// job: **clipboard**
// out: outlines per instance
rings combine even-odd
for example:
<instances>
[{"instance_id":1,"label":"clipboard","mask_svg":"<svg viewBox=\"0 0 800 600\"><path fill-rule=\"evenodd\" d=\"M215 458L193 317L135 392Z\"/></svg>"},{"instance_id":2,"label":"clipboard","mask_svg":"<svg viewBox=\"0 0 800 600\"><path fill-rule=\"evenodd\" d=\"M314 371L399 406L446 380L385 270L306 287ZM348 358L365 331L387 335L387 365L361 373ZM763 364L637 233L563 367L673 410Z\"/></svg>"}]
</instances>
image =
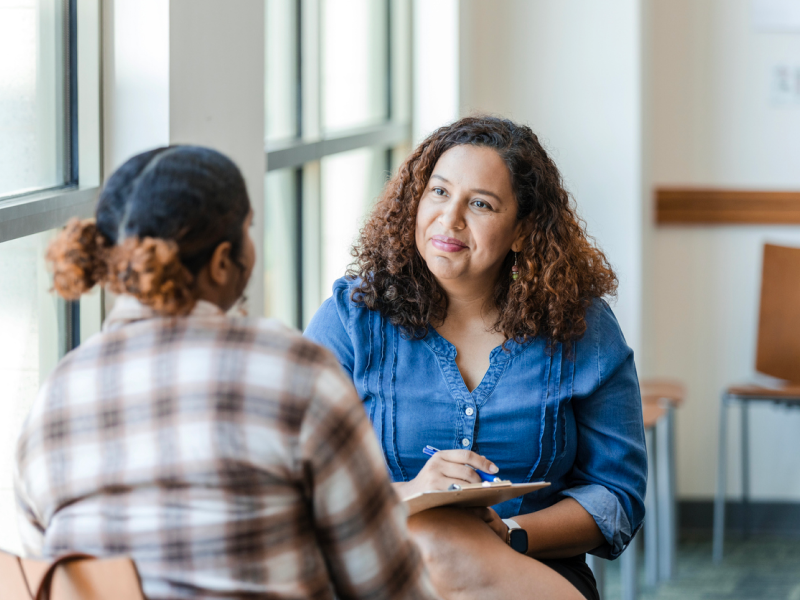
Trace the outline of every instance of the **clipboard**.
<instances>
[{"instance_id":1,"label":"clipboard","mask_svg":"<svg viewBox=\"0 0 800 600\"><path fill-rule=\"evenodd\" d=\"M434 490L418 493L403 499L409 511L409 516L431 508L446 506L467 507L488 507L549 486L549 482L537 482L521 484L513 484L508 480L491 483L486 482L482 483L468 484L457 490Z\"/></svg>"}]
</instances>

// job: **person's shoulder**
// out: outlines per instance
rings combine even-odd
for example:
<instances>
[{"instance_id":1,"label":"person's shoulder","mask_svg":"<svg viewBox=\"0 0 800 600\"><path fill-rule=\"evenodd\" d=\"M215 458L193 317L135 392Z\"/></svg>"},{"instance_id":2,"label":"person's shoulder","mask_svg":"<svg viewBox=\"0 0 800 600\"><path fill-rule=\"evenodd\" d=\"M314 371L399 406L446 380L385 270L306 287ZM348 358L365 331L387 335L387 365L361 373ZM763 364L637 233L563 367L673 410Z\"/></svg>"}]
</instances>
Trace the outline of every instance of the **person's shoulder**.
<instances>
[{"instance_id":1,"label":"person's shoulder","mask_svg":"<svg viewBox=\"0 0 800 600\"><path fill-rule=\"evenodd\" d=\"M624 355L631 351L626 341L619 323L609 303L604 298L594 298L585 311L586 330L584 334L578 341L578 346L602 357L610 358L618 354Z\"/></svg>"},{"instance_id":2,"label":"person's shoulder","mask_svg":"<svg viewBox=\"0 0 800 600\"><path fill-rule=\"evenodd\" d=\"M359 298L362 278L346 276L338 279L333 283L331 296L323 302L306 329L305 335L322 342L335 331L343 330L350 336L353 331L355 322L369 315L370 311Z\"/></svg>"},{"instance_id":3,"label":"person's shoulder","mask_svg":"<svg viewBox=\"0 0 800 600\"><path fill-rule=\"evenodd\" d=\"M587 327L587 335L596 340L600 340L605 339L609 340L619 338L624 339L619 323L612 309L607 301L602 298L593 298L586 310L585 316Z\"/></svg>"},{"instance_id":4,"label":"person's shoulder","mask_svg":"<svg viewBox=\"0 0 800 600\"><path fill-rule=\"evenodd\" d=\"M257 352L267 351L310 364L318 362L324 362L326 357L322 348L317 344L303 336L300 331L285 324L274 318L262 318L240 317L228 319L227 326L233 339L240 339Z\"/></svg>"},{"instance_id":5,"label":"person's shoulder","mask_svg":"<svg viewBox=\"0 0 800 600\"><path fill-rule=\"evenodd\" d=\"M360 292L363 282L362 277L344 276L336 280L332 287L332 294L331 298L335 300L337 304L346 307L350 310L360 308L364 309L366 308L360 298Z\"/></svg>"},{"instance_id":6,"label":"person's shoulder","mask_svg":"<svg viewBox=\"0 0 800 600\"><path fill-rule=\"evenodd\" d=\"M281 374L282 385L291 391L292 404L296 408L315 399L324 403L337 402L340 397L352 391L349 381L343 377L340 364L335 355L327 347L274 319L259 319L250 322L250 327L254 326L258 333L254 340L255 351L251 359L253 368L247 369L246 377L261 380L269 378L268 372L278 369Z\"/></svg>"}]
</instances>

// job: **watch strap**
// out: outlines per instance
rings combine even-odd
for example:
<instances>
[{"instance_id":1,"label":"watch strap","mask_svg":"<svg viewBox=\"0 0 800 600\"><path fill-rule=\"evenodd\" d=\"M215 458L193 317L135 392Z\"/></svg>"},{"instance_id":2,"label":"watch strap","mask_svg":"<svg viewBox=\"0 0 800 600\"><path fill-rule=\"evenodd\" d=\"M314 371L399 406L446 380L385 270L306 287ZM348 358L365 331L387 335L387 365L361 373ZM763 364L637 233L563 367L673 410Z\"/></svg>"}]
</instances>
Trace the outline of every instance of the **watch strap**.
<instances>
[{"instance_id":1,"label":"watch strap","mask_svg":"<svg viewBox=\"0 0 800 600\"><path fill-rule=\"evenodd\" d=\"M527 553L528 547L528 542L527 531L512 519L503 519L503 522L508 526L508 531L506 541L509 546L518 552L523 554Z\"/></svg>"}]
</instances>

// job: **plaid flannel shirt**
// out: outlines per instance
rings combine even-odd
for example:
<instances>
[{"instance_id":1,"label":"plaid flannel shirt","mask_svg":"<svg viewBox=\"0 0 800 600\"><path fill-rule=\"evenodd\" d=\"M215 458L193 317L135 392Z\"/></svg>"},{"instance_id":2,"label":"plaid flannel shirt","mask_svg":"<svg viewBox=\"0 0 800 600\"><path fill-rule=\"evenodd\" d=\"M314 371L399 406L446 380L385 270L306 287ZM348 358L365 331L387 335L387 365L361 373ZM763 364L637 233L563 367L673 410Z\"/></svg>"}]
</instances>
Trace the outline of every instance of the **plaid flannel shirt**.
<instances>
[{"instance_id":1,"label":"plaid flannel shirt","mask_svg":"<svg viewBox=\"0 0 800 600\"><path fill-rule=\"evenodd\" d=\"M229 318L209 303L200 302L188 318L159 318L131 297L120 298L103 331L67 356L43 385L18 442L16 484L23 540L28 553L51 558L73 550L99 556L127 555L135 559L147 598L371 598L437 598L417 551L406 532L406 512L391 487L379 447L356 393L331 354L275 321Z\"/></svg>"}]
</instances>

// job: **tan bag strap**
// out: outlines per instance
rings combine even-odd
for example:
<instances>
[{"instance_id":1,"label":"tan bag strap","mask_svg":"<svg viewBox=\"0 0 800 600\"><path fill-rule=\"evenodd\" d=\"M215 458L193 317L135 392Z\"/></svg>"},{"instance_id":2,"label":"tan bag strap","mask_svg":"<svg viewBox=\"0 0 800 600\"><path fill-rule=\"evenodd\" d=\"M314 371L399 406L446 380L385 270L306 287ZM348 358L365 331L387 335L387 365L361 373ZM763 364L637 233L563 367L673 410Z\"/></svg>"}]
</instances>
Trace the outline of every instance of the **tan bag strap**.
<instances>
[{"instance_id":1,"label":"tan bag strap","mask_svg":"<svg viewBox=\"0 0 800 600\"><path fill-rule=\"evenodd\" d=\"M32 600L34 600L34 594L32 590L22 563L22 560L20 556L15 556L20 572L22 580L29 595Z\"/></svg>"},{"instance_id":2,"label":"tan bag strap","mask_svg":"<svg viewBox=\"0 0 800 600\"><path fill-rule=\"evenodd\" d=\"M62 556L56 559L48 568L43 577L36 594L33 600L50 600L50 590L55 572L58 567L78 560L91 559L97 558L91 555L79 553L70 553Z\"/></svg>"}]
</instances>

